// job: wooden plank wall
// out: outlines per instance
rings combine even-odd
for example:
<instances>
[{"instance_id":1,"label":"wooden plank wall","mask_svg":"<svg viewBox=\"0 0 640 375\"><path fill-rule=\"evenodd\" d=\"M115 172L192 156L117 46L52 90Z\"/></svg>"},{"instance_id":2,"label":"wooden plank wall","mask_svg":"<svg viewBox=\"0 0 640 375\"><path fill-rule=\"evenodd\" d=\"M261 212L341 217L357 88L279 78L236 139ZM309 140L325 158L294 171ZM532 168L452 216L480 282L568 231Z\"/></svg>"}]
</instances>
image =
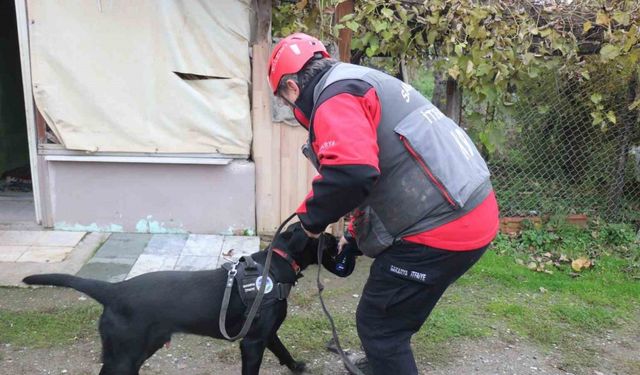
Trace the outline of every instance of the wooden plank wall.
<instances>
[{"instance_id":1,"label":"wooden plank wall","mask_svg":"<svg viewBox=\"0 0 640 375\"><path fill-rule=\"evenodd\" d=\"M256 164L256 210L258 235L272 235L283 220L296 210L311 188L311 182L317 172L301 153L301 146L307 141L308 132L300 126L292 126L282 123L272 123L269 87L267 80L267 67L271 44L270 26L271 12L271 0L256 0L254 4L258 17L257 39L253 47L252 95L253 144L252 149L253 159ZM339 45L342 61L349 61L351 33L342 33ZM339 7L339 17L353 11L353 1L349 1ZM335 234L341 233L343 226L341 222L328 229Z\"/></svg>"}]
</instances>

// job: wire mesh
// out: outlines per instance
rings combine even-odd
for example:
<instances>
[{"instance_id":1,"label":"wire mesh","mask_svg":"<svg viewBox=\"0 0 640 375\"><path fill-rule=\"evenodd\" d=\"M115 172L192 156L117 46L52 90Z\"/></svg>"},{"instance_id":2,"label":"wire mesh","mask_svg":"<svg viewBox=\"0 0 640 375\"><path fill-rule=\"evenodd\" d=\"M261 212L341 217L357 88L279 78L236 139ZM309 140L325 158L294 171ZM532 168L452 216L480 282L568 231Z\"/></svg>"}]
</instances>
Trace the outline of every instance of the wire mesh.
<instances>
[{"instance_id":1,"label":"wire mesh","mask_svg":"<svg viewBox=\"0 0 640 375\"><path fill-rule=\"evenodd\" d=\"M510 111L500 114L504 140L498 151L488 158L495 190L499 200L502 216L514 216L584 214L592 218L601 218L608 221L640 224L640 129L637 109L629 109L639 87L633 72L601 71L587 79L583 77L570 77L560 72L549 72L524 84L514 94L518 99ZM602 105L605 115L611 111L603 126L594 122L593 114L595 102ZM591 95L595 92L602 93L601 97Z\"/></svg>"}]
</instances>

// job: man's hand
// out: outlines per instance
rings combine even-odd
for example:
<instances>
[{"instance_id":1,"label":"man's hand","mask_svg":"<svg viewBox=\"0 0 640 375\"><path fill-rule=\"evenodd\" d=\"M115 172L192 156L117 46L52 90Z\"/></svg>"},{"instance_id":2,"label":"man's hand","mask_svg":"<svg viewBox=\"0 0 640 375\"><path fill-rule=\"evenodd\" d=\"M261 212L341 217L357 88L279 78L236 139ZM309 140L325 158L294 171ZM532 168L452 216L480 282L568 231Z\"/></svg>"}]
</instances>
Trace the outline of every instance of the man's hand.
<instances>
[{"instance_id":1,"label":"man's hand","mask_svg":"<svg viewBox=\"0 0 640 375\"><path fill-rule=\"evenodd\" d=\"M338 252L339 255L342 252L343 248L348 242L348 240L344 237L346 236L342 236L339 241L337 246Z\"/></svg>"}]
</instances>

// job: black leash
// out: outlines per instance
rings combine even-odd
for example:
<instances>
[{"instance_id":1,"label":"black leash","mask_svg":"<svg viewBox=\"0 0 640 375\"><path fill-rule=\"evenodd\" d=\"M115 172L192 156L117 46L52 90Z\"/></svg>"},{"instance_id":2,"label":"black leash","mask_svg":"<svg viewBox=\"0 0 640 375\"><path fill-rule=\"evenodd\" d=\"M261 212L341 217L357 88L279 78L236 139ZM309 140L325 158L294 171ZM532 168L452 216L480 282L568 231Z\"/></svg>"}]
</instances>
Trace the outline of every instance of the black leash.
<instances>
[{"instance_id":1,"label":"black leash","mask_svg":"<svg viewBox=\"0 0 640 375\"><path fill-rule=\"evenodd\" d=\"M322 258L324 247L324 237L320 235L317 252L318 261L317 284L319 297L322 308L330 323L335 344L344 364L351 374L360 375L364 375L361 370L357 368L345 354L340 344L334 321L327 308L322 297L322 291L324 290L324 286L320 280L320 276L322 264Z\"/></svg>"},{"instance_id":2,"label":"black leash","mask_svg":"<svg viewBox=\"0 0 640 375\"><path fill-rule=\"evenodd\" d=\"M266 250L268 252L263 271L261 284L244 324L238 335L231 337L226 330L226 317L229 301L234 279L237 272L236 267L237 263L229 270L219 321L219 327L221 332L225 338L231 341L235 341L244 337L249 330L262 300L267 283L266 282L270 267L271 260L273 252L272 247L273 240L269 245ZM324 247L324 237L320 235L317 250L318 261L317 284L319 297L323 311L330 323L334 340L338 351L346 367L352 374L359 375L364 375L350 360L344 352L340 344L334 321L327 308L322 297L322 293L324 286L320 280L320 275L322 264L322 258ZM284 227L296 214L294 213L285 220L278 228L273 238L277 238Z\"/></svg>"},{"instance_id":3,"label":"black leash","mask_svg":"<svg viewBox=\"0 0 640 375\"><path fill-rule=\"evenodd\" d=\"M248 333L262 300L267 283L266 281L270 270L270 265L273 252L272 247L273 240L266 249L267 255L261 280L260 286L255 299L250 309L247 317L239 334L233 337L228 334L226 328L226 318L228 306L234 279L237 272L236 268L237 262L228 272L228 278L223 298L219 321L219 327L221 332L225 338L231 341L235 341L242 338ZM274 239L278 237L283 228L296 214L294 213L285 220L278 228L275 234Z\"/></svg>"}]
</instances>

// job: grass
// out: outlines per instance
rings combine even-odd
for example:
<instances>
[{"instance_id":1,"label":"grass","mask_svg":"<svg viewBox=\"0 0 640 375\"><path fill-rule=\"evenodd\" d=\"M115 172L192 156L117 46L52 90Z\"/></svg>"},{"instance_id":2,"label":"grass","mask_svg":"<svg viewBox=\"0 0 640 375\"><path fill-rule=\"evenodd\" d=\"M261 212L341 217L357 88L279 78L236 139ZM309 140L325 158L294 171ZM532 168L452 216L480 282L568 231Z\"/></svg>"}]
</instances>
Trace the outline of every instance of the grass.
<instances>
[{"instance_id":1,"label":"grass","mask_svg":"<svg viewBox=\"0 0 640 375\"><path fill-rule=\"evenodd\" d=\"M102 310L97 304L78 308L67 308L44 312L31 311L27 312L16 312L0 309L0 343L8 343L16 346L38 348L69 344L77 339L87 337L95 334L97 327L96 321Z\"/></svg>"},{"instance_id":2,"label":"grass","mask_svg":"<svg viewBox=\"0 0 640 375\"><path fill-rule=\"evenodd\" d=\"M461 339L480 340L487 337L506 338L508 333L547 350L560 351L564 368L571 369L594 365L594 351L599 350L589 342L610 330L637 332L637 322L640 317L640 285L635 272L629 272L630 259L636 259L640 252L637 243L621 243L626 252L618 251L616 246L606 246L600 242L595 267L574 274L568 264L554 270L553 274L533 271L516 262L536 250L520 248L522 239L512 241L500 238L493 249L487 252L479 262L447 291L423 327L413 340L416 357L443 360L454 354L456 341ZM16 312L0 309L0 342L27 347L42 347L62 345L96 334L96 320L101 312L98 305L80 307L58 308L43 312L33 311ZM310 359L325 355L325 345L331 336L329 325L320 309L315 288L315 269L310 268L291 296L289 315L279 333L285 344ZM354 313L363 283L367 276L370 260L360 259L354 275L347 279L339 279L324 273L325 299L334 317L344 347L359 348ZM640 367L640 363L630 359L625 366L631 369ZM561 231L555 234L566 242L572 240Z\"/></svg>"}]
</instances>

